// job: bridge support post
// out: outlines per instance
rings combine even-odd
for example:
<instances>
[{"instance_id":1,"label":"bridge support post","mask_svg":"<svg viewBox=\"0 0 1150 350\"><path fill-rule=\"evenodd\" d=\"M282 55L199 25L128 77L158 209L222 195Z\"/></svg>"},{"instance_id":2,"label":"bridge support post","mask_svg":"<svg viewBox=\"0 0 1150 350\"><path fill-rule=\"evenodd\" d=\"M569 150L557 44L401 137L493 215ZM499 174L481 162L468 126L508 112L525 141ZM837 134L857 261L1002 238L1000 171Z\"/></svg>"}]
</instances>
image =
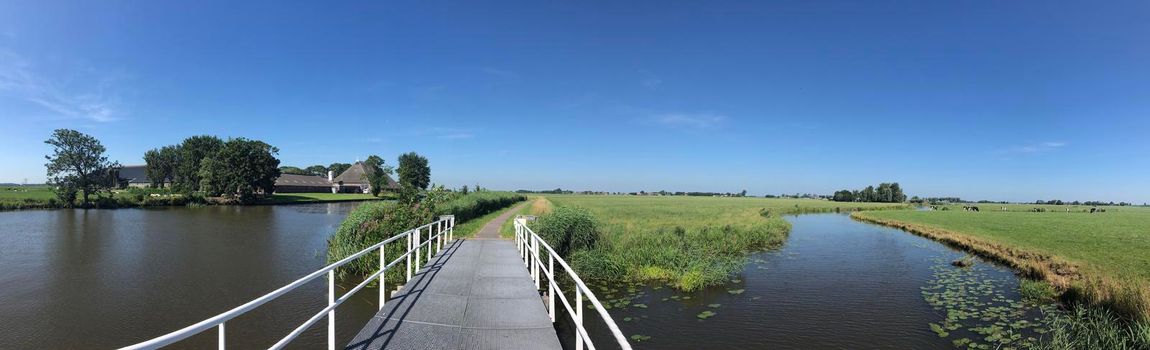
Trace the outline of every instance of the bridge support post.
<instances>
[{"instance_id":1,"label":"bridge support post","mask_svg":"<svg viewBox=\"0 0 1150 350\"><path fill-rule=\"evenodd\" d=\"M221 350L225 350L226 346L225 325L225 323L220 323L218 327L218 349Z\"/></svg>"}]
</instances>

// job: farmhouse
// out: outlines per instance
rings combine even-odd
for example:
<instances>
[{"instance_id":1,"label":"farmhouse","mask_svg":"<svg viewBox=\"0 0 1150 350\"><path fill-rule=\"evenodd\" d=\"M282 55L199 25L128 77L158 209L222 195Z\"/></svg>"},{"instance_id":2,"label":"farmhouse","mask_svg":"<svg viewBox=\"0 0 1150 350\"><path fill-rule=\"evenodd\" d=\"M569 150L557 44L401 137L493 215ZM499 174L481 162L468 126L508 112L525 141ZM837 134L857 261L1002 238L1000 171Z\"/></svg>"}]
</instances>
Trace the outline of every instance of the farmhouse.
<instances>
[{"instance_id":1,"label":"farmhouse","mask_svg":"<svg viewBox=\"0 0 1150 350\"><path fill-rule=\"evenodd\" d=\"M320 192L343 193L371 193L371 188L366 176L373 170L361 162L357 162L338 176L329 171L327 177L308 175L283 174L275 181L275 193L316 193ZM120 180L118 186L122 188L131 187L149 187L151 182L146 175L146 165L129 165L120 167L118 176ZM386 178L387 186L383 190L399 190L399 184L391 178ZM169 181L164 181L166 185Z\"/></svg>"},{"instance_id":2,"label":"farmhouse","mask_svg":"<svg viewBox=\"0 0 1150 350\"><path fill-rule=\"evenodd\" d=\"M151 181L146 177L146 165L127 165L119 168L118 173L119 183L117 184L119 188L134 187L148 187L151 185Z\"/></svg>"},{"instance_id":3,"label":"farmhouse","mask_svg":"<svg viewBox=\"0 0 1150 350\"><path fill-rule=\"evenodd\" d=\"M366 177L372 170L361 162L357 162L337 176L329 171L327 177L304 175L283 174L275 181L275 193L329 192L334 193L371 193L371 186ZM389 177L385 177L387 185L383 190L395 190L399 189L398 183Z\"/></svg>"}]
</instances>

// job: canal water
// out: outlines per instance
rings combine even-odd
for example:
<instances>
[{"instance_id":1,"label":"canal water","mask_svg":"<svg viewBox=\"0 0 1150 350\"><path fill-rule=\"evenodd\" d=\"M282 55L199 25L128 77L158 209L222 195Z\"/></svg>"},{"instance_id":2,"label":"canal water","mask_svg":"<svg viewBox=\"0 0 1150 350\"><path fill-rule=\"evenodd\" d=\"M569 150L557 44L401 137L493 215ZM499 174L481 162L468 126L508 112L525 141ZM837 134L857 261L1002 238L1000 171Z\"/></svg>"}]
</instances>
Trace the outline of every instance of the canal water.
<instances>
[{"instance_id":1,"label":"canal water","mask_svg":"<svg viewBox=\"0 0 1150 350\"><path fill-rule=\"evenodd\" d=\"M1022 301L1018 291L1018 280L1008 269L977 260L972 268L960 269L949 264L965 254L902 231L853 221L843 214L815 214L788 218L794 227L783 248L751 255L745 269L727 284L687 294L659 285L627 285L592 281L593 287L636 348L663 349L733 348L744 349L898 348L903 349L948 348L965 341L985 346L999 342L1014 346L1041 333L1044 314L1054 310ZM276 289L325 265L326 240L356 203L335 203L283 206L92 210L0 211L0 348L115 348L150 339L210 317ZM229 348L267 348L326 304L326 283L322 278L227 324ZM338 342L344 345L375 312L377 291L366 290L337 309ZM293 348L322 348L326 343L324 321L293 343ZM173 349L214 348L217 334L211 330L177 344ZM600 346L610 337L603 325L595 323L594 310L586 310L590 331ZM571 324L560 314L559 331L567 346L572 344Z\"/></svg>"},{"instance_id":2,"label":"canal water","mask_svg":"<svg viewBox=\"0 0 1150 350\"><path fill-rule=\"evenodd\" d=\"M972 268L956 268L950 263L967 255L934 242L899 230L858 222L842 214L812 214L787 218L794 226L783 248L752 255L744 270L725 285L687 294L659 285L630 285L606 282L592 282L597 295L610 307L609 312L636 349L691 349L708 348L741 349L924 349L966 348L973 342L976 348L1013 348L1040 337L1047 316L1057 312L1053 306L1024 301L1018 291L1019 281L1009 269L976 259ZM592 310L584 310L595 344L608 349L611 336ZM560 333L566 347L574 343L571 322L559 322Z\"/></svg>"},{"instance_id":3,"label":"canal water","mask_svg":"<svg viewBox=\"0 0 1150 350\"><path fill-rule=\"evenodd\" d=\"M224 206L104 210L37 210L0 212L0 326L0 349L96 349L117 348L159 336L221 313L291 282L325 265L327 240L356 203L240 207ZM326 279L322 278L226 324L229 347L238 349L265 348L284 336L326 304ZM339 308L337 318L340 344L345 344L375 311L377 291L365 290ZM294 343L294 348L320 348L326 345L326 321L321 321ZM215 348L217 335L213 329L171 348Z\"/></svg>"}]
</instances>

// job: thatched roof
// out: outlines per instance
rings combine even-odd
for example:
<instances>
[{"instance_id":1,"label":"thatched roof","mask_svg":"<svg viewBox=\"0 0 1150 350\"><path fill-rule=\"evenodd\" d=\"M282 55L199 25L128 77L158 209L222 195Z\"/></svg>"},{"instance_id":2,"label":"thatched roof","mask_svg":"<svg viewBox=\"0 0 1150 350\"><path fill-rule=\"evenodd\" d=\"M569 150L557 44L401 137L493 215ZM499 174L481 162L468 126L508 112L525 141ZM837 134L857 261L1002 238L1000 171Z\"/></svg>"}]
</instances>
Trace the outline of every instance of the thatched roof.
<instances>
[{"instance_id":1,"label":"thatched roof","mask_svg":"<svg viewBox=\"0 0 1150 350\"><path fill-rule=\"evenodd\" d=\"M357 185L366 186L368 183L366 175L373 170L361 162L357 162L345 171L334 178L332 182L337 183L341 183L345 185ZM387 188L392 189L400 188L399 187L398 183L388 176L387 179Z\"/></svg>"},{"instance_id":2,"label":"thatched roof","mask_svg":"<svg viewBox=\"0 0 1150 350\"><path fill-rule=\"evenodd\" d=\"M286 174L282 174L275 180L275 186L279 187L282 186L297 186L320 187L326 187L331 186L332 183L328 181L326 177L306 175Z\"/></svg>"}]
</instances>

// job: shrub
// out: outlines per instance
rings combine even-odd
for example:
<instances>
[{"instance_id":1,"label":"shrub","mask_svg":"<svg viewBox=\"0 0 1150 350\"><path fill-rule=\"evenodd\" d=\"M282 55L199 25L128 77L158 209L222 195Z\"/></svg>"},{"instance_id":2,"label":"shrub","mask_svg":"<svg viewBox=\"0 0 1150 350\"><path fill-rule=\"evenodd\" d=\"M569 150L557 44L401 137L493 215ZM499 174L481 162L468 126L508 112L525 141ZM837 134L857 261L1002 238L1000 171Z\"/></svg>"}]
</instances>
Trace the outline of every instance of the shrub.
<instances>
[{"instance_id":1,"label":"shrub","mask_svg":"<svg viewBox=\"0 0 1150 350\"><path fill-rule=\"evenodd\" d=\"M576 251L594 249L601 236L591 212L581 207L559 207L539 219L533 228L560 256L566 258Z\"/></svg>"}]
</instances>

